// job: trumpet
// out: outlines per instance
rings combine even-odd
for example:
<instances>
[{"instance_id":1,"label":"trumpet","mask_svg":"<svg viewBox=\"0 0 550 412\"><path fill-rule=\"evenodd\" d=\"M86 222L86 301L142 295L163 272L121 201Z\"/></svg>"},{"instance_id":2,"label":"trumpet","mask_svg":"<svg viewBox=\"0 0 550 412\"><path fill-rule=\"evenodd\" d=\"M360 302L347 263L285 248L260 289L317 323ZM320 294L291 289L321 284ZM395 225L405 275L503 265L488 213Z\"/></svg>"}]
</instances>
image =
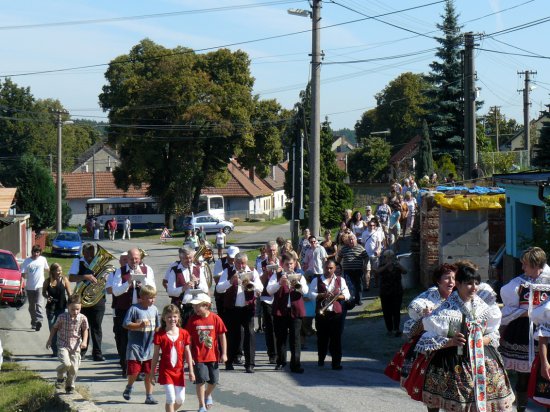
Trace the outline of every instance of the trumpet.
<instances>
[{"instance_id":1,"label":"trumpet","mask_svg":"<svg viewBox=\"0 0 550 412\"><path fill-rule=\"evenodd\" d=\"M300 282L302 276L301 274L292 272L293 273L286 273L287 279L291 288L296 292L302 293L302 286Z\"/></svg>"},{"instance_id":2,"label":"trumpet","mask_svg":"<svg viewBox=\"0 0 550 412\"><path fill-rule=\"evenodd\" d=\"M319 311L319 315L323 316L331 305L332 305L337 301L340 294L340 291L334 291L338 293L335 293L333 296L331 292L321 303L321 308Z\"/></svg>"},{"instance_id":3,"label":"trumpet","mask_svg":"<svg viewBox=\"0 0 550 412\"><path fill-rule=\"evenodd\" d=\"M253 272L247 271L240 271L242 272L238 272L238 284L243 287L243 288L246 292L250 292L254 291L255 287L253 283Z\"/></svg>"}]
</instances>

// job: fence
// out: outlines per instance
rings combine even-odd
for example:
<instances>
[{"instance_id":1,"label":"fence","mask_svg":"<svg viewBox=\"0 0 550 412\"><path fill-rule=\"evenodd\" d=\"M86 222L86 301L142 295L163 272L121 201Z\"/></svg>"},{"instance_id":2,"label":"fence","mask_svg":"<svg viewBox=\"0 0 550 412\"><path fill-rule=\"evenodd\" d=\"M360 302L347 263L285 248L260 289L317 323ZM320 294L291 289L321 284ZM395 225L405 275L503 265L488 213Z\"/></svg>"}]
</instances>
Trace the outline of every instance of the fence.
<instances>
[{"instance_id":1,"label":"fence","mask_svg":"<svg viewBox=\"0 0 550 412\"><path fill-rule=\"evenodd\" d=\"M529 169L528 155L528 151L524 150L520 151L483 152L478 153L478 165L484 172L486 176L496 174L507 173Z\"/></svg>"},{"instance_id":2,"label":"fence","mask_svg":"<svg viewBox=\"0 0 550 412\"><path fill-rule=\"evenodd\" d=\"M255 214L245 210L238 210L236 211L225 211L225 218L228 220L232 219L251 220L272 220L283 216L283 210L273 210L267 211L263 213L259 213Z\"/></svg>"}]
</instances>

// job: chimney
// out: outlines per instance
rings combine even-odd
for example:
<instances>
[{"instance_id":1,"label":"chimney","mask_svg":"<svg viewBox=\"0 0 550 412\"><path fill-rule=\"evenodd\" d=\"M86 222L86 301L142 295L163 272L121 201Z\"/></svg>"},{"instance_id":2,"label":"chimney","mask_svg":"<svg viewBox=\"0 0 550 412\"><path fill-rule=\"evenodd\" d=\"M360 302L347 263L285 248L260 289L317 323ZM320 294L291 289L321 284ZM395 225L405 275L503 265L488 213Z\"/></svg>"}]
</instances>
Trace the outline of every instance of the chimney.
<instances>
[{"instance_id":1,"label":"chimney","mask_svg":"<svg viewBox=\"0 0 550 412\"><path fill-rule=\"evenodd\" d=\"M81 166L81 172L84 173L88 173L88 164L83 164L85 165Z\"/></svg>"},{"instance_id":2,"label":"chimney","mask_svg":"<svg viewBox=\"0 0 550 412\"><path fill-rule=\"evenodd\" d=\"M277 166L273 165L272 166L272 178L274 181L276 177L275 172L275 167Z\"/></svg>"},{"instance_id":3,"label":"chimney","mask_svg":"<svg viewBox=\"0 0 550 412\"><path fill-rule=\"evenodd\" d=\"M255 180L255 167L251 167L253 168L249 169L249 178L253 183Z\"/></svg>"}]
</instances>

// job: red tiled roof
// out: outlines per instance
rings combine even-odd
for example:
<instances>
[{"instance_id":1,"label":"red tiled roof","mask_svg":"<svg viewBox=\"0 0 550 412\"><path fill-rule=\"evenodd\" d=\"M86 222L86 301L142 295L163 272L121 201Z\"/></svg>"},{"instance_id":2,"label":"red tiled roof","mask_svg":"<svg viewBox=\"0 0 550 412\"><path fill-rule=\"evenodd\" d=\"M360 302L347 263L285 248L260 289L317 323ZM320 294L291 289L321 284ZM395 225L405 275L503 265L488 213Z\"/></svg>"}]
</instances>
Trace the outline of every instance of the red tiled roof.
<instances>
[{"instance_id":1,"label":"red tiled roof","mask_svg":"<svg viewBox=\"0 0 550 412\"><path fill-rule=\"evenodd\" d=\"M396 153L390 158L390 163L396 163L400 162L406 158L411 156L418 148L421 139L421 135L417 135L413 138L406 144Z\"/></svg>"},{"instance_id":2,"label":"red tiled roof","mask_svg":"<svg viewBox=\"0 0 550 412\"><path fill-rule=\"evenodd\" d=\"M286 169L284 168L282 164L278 164L270 167L270 173L266 177L262 179L267 186L273 190L281 190L284 188L285 178Z\"/></svg>"},{"instance_id":3,"label":"red tiled roof","mask_svg":"<svg viewBox=\"0 0 550 412\"><path fill-rule=\"evenodd\" d=\"M148 186L144 184L138 190L131 186L126 193L115 186L113 173L109 172L95 172L96 197L143 197L147 196L147 190ZM67 189L67 199L85 199L92 198L92 185L93 173L64 173L62 177Z\"/></svg>"},{"instance_id":4,"label":"red tiled roof","mask_svg":"<svg viewBox=\"0 0 550 412\"><path fill-rule=\"evenodd\" d=\"M254 181L250 180L248 170L241 167L237 160L232 159L228 165L228 170L230 174L230 178L225 187L218 188L216 187L206 187L200 192L203 194L218 194L227 197L257 197L270 195L273 191L256 175Z\"/></svg>"}]
</instances>

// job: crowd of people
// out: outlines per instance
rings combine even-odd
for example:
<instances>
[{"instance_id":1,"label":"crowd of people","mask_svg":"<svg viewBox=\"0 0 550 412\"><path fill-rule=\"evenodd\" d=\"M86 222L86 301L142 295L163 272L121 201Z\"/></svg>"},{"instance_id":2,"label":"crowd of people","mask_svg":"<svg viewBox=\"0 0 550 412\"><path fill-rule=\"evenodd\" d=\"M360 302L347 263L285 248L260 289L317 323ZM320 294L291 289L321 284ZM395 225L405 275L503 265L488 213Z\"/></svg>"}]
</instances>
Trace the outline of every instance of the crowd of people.
<instances>
[{"instance_id":1,"label":"crowd of people","mask_svg":"<svg viewBox=\"0 0 550 412\"><path fill-rule=\"evenodd\" d=\"M404 326L408 339L386 367L385 374L394 380L399 381L412 399L423 402L429 411L449 410L458 411L510 411L515 410L526 411L529 398L546 407L550 407L550 374L547 345L550 334L550 302L547 295L550 290L550 271L545 252L536 246L525 250L520 258L524 273L503 286L500 292L503 304L502 310L497 303L497 295L489 285L482 282L478 267L468 260L442 264L433 274L434 285L411 301L408 308L410 318ZM507 371L514 371L516 375L515 392L511 386ZM536 354L537 340L541 356Z\"/></svg>"}]
</instances>

